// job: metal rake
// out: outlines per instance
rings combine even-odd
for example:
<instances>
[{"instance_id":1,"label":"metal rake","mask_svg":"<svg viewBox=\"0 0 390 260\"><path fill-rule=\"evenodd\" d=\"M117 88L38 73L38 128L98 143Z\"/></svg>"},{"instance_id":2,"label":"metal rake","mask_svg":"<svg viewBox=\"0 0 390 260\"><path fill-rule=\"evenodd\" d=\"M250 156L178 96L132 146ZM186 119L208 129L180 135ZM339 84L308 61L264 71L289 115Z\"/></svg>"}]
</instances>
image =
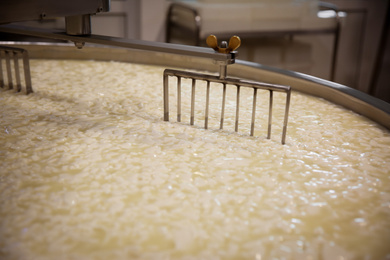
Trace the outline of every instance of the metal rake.
<instances>
[{"instance_id":1,"label":"metal rake","mask_svg":"<svg viewBox=\"0 0 390 260\"><path fill-rule=\"evenodd\" d=\"M22 60L26 93L27 94L32 93L33 91L32 87L30 69L28 53L25 49L11 47L5 46L0 46L0 87L3 88L8 87L8 89L16 89L17 92L21 92L22 88L22 83L20 73L20 69L19 60ZM6 71L6 76L5 78L2 71ZM14 85L14 80L16 81L16 85ZM7 81L4 79L7 78Z\"/></svg>"},{"instance_id":2,"label":"metal rake","mask_svg":"<svg viewBox=\"0 0 390 260\"><path fill-rule=\"evenodd\" d=\"M208 130L210 90L210 83L218 83L223 87L222 98L222 102L220 122L220 129L223 129L225 113L226 93L226 86L231 85L236 86L236 95L235 132L239 132L238 131L240 104L240 91L242 87L253 88L253 97L251 121L250 136L254 135L256 112L257 93L259 89L269 90L269 105L267 138L271 139L273 100L273 91L286 93L286 99L283 126L281 143L285 145L288 119L291 91L291 86L280 85L251 81L235 78L226 77L227 65L234 63L234 58L228 62L220 63L220 71L218 76L198 73L168 69L164 71L163 95L164 111L164 121L169 121L169 77L177 77L177 121L181 123L181 79L192 79L191 98L191 106L190 125L194 125L195 111L195 93L197 80L205 81L207 86L206 91L205 120L204 127ZM222 42L221 47L218 47L216 36L211 35L207 39L207 44L215 50L222 53L232 53L240 46L240 39L236 36L231 38L228 46L226 42Z\"/></svg>"}]
</instances>

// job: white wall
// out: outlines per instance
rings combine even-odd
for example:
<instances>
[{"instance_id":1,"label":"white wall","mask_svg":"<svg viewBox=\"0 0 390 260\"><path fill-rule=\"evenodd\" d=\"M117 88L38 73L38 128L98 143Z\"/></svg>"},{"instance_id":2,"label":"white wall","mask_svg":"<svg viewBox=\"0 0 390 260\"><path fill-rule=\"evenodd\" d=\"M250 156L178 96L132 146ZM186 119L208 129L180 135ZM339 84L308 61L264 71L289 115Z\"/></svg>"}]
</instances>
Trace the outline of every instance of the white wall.
<instances>
[{"instance_id":1,"label":"white wall","mask_svg":"<svg viewBox=\"0 0 390 260\"><path fill-rule=\"evenodd\" d=\"M165 0L111 0L111 12L96 15L92 17L92 32L95 34L100 34L104 35L153 41L165 41L165 24L166 12L168 5Z\"/></svg>"},{"instance_id":2,"label":"white wall","mask_svg":"<svg viewBox=\"0 0 390 260\"><path fill-rule=\"evenodd\" d=\"M140 12L141 16L140 25L140 39L144 40L155 41L165 41L165 24L167 9L169 5L165 0L141 0Z\"/></svg>"}]
</instances>

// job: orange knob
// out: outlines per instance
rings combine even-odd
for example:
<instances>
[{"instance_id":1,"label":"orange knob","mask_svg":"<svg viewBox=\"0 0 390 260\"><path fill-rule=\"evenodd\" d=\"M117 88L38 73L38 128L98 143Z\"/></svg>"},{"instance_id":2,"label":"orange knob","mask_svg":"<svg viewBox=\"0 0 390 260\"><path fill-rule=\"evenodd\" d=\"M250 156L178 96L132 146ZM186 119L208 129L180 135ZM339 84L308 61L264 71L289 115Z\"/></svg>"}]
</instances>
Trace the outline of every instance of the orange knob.
<instances>
[{"instance_id":1,"label":"orange knob","mask_svg":"<svg viewBox=\"0 0 390 260\"><path fill-rule=\"evenodd\" d=\"M216 51L220 53L229 53L235 50L241 45L241 41L239 37L237 36L232 36L229 41L229 44L226 46L220 46L219 47L217 38L215 35L211 35L207 37L206 42L208 46L212 48ZM223 42L225 43L221 45L226 45L226 42Z\"/></svg>"}]
</instances>

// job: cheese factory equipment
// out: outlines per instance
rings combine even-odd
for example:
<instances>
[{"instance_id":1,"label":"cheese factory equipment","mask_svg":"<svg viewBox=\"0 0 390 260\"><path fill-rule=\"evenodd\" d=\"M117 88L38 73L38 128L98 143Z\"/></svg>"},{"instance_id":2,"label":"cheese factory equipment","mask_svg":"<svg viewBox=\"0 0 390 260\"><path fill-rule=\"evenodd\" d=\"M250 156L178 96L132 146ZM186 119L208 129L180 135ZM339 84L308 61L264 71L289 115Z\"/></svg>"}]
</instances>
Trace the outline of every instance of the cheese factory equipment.
<instances>
[{"instance_id":1,"label":"cheese factory equipment","mask_svg":"<svg viewBox=\"0 0 390 260\"><path fill-rule=\"evenodd\" d=\"M234 52L228 53L220 53L208 48L126 39L90 34L89 19L92 14L109 10L109 1L96 0L80 1L67 1L66 4L47 0L21 1L16 2L8 0L0 3L0 32L60 40L71 41L80 49L86 43L111 46L109 50L89 46L80 50L73 50L59 44L46 45L6 43L10 46L19 46L32 53L31 58L57 57L61 58L88 59L119 60L149 64L186 68L197 70L221 71L219 64L234 60ZM302 74L268 67L258 64L236 60L233 70L229 72L230 76L280 85L290 85L292 90L301 91L308 94L321 97L359 113L377 122L390 129L390 105L383 101L342 85ZM59 16L66 16L66 31L33 28L14 25L8 23L20 21L41 19L45 17L56 17ZM65 50L64 54L55 50ZM115 47L124 48L120 51ZM47 52L50 48L53 52ZM125 58L123 52L127 53Z\"/></svg>"},{"instance_id":2,"label":"cheese factory equipment","mask_svg":"<svg viewBox=\"0 0 390 260\"><path fill-rule=\"evenodd\" d=\"M134 156L128 152L131 149L124 148L124 145L134 146L133 140L139 139L140 145L144 145L148 140L135 136L137 133L133 128L144 129L146 125L151 123L150 117L145 117L142 110L135 108L134 113L121 112L122 114L111 113L111 110L99 109L95 114L95 119L103 113L106 114L103 119L118 118L118 120L112 122L112 125L106 124L106 120L101 125L100 129L107 129L107 133L112 131L116 141L112 141L113 139L100 139L101 137L97 137L96 140L103 140L103 142L96 142L96 146L89 146L87 142L75 145L72 139L74 139L75 135L65 135L66 139L57 138L56 132L53 132L55 138L65 143L66 147L69 147L69 150L56 150L54 139L53 150L45 148L48 154L69 155L69 160L64 160L64 165L73 171L69 174L63 170L60 169L58 176L53 174L49 175L46 164L59 164L58 161L44 162L45 165L37 169L35 163L26 162L26 174L22 175L18 173L21 171L17 167L15 171L9 171L12 178L14 175L15 179L26 179L26 182L32 181L29 177L34 175L46 175L49 179L33 179L33 184L41 184L49 180L62 190L56 190L46 196L42 196L40 190L24 186L25 182L9 182L8 179L3 179L3 187L10 187L10 191L14 186L20 186L20 191L3 196L3 201L9 200L11 202L6 205L11 204L21 205L21 207L15 209L22 209L17 211L23 212L24 215L14 214L14 211L8 211L6 214L10 217L4 218L3 223L8 224L7 219L35 220L33 217L30 209L38 209L33 211L43 218L35 218L45 223L54 223L55 225L41 225L40 221L36 230L29 226L27 228L30 228L29 232L34 234L29 240L40 241L41 239L54 245L63 245L61 241L53 239L53 236L49 236L45 230L51 231L50 227L56 227L58 230L65 230L65 232L59 234L67 240L69 236L66 235L72 233L72 236L79 238L66 250L60 251L60 247L53 247L52 252L55 255L54 258L59 254L62 254L65 258L73 255L74 248L82 248L84 250L83 244L79 242L85 241L89 249L91 244L88 236L85 233L77 232L78 230L73 231L73 226L77 225L79 228L83 222L79 220L84 220L92 223L91 219L94 220L98 219L99 214L103 220L102 222L96 221L96 226L110 229L112 226L104 224L108 222L116 224L117 229L113 229L114 233L118 234L118 229L123 229L123 227L130 227L124 230L123 233L130 234L134 232L133 226L136 225L134 222L122 222L121 225L117 225L121 219L132 219L130 214L126 214L127 212L138 212L143 220L146 219L143 209L131 205L131 203L123 204L124 210L119 210L115 214L109 214L111 208L99 207L105 203L111 204L124 201L119 196L126 196L142 189L142 195L149 195L147 198L153 199L158 197L163 201L166 197L160 196L162 193L153 193L150 189L144 189L150 187L152 188L154 184L149 181L146 167L139 167L139 175L133 174L132 170L125 173L126 175L121 175L117 182L126 184L122 186L119 185L108 186L107 190L105 185L110 185L115 175L119 175L116 168L110 168L105 166L128 165L129 169L134 166L138 167L133 161L122 161L122 158L117 155L123 154L125 157L132 158ZM73 60L117 61L162 66L166 68L177 68L181 70L206 71L205 73L215 74L219 81L220 76L227 78L237 78L246 79L240 82L268 82L271 85L290 85L292 91L300 91L314 96L318 96L345 107L348 109L364 115L390 129L390 105L358 91L330 81L323 80L304 74L267 67L257 63L250 62L234 59L235 63L224 67L224 62L236 57L233 53L220 53L211 49L203 49L193 48L188 46L157 44L156 43L128 40L101 36L73 36L59 31L15 27L13 26L2 26L1 30L8 30L9 32L20 32L22 34L38 34L43 37L60 38L77 43L81 47L83 42L87 42L83 48L80 49L75 48L72 43L29 43L29 42L8 42L8 43L0 43L2 45L20 48L27 50L31 59L58 59L58 60L71 59ZM252 163L246 163L246 161L237 161L239 167L231 164L231 161L224 161L222 156L218 154L215 157L222 157L220 161L210 160L209 164L204 164L204 158L208 156L200 156L198 161L194 152L198 152L194 149L188 149L188 152L195 160L189 160L190 163L180 168L179 164L188 157L182 157L179 149L173 151L180 153L174 155L175 160L173 166L167 165L166 172L159 172L159 165L149 163L153 160L155 152L152 150L160 147L153 143L149 146L153 152L146 154L143 150L136 152L142 155L146 155L144 163L153 172L152 174L157 177L165 175L169 178L178 176L176 184L185 186L190 181L182 178L188 169L191 169L192 164L194 167L207 167L212 164L225 164L224 168L227 170L219 175L223 176L233 168L236 168L242 179L233 178L231 182L236 183L236 186L226 191L227 196L238 191L237 190L243 189L244 202L247 200L248 196L253 195L259 197L259 203L264 201L264 196L275 197L275 200L266 200L266 202L276 202L277 209L276 215L267 215L269 219L273 216L285 216L284 208L277 204L280 199L272 192L276 192L281 195L286 190L292 192L285 195L291 195L295 190L300 191L295 185L285 186L281 177L292 178L284 182L285 185L288 183L294 183L294 181L302 178L298 175L286 170L286 174L282 175L279 172L265 174L254 167ZM48 123L56 123L61 129L67 129L64 133L68 133L67 130L74 132L77 135L91 136L87 135L87 132L92 134L101 132L101 130L92 129L92 124L90 128L74 127L67 115L64 117L65 121L58 121L63 118L57 117L54 110L58 105L62 106L60 101L67 97L64 93L56 96L56 91L59 91L55 87L52 90L51 85L46 86L47 89L39 89L37 85L36 93L28 96L20 96L16 98L10 98L19 102L25 100L32 101L47 99L54 106L46 107L38 103L37 107L42 111L42 120L38 120L39 123L46 120ZM297 160L292 160L294 157L288 156L290 151L295 152L290 148L299 147L308 145L305 143L308 137L304 134L300 135L304 141L302 143L292 142L292 135L289 135L290 140L287 140L287 145L281 147L277 142L266 142L263 147L260 142L257 142L251 138L239 138L235 134L228 136L237 139L238 142L242 141L242 146L253 143L253 159L257 161L262 157L262 149L270 147L282 152L282 155L275 158L270 157L274 163ZM78 156L74 151L82 146L86 148L79 153L83 156L85 152L88 156L95 157L97 154L103 154L104 159L110 162L109 164L98 164L99 161L88 162L89 168L102 168L101 174L93 171L82 171L81 174L74 174L72 162L74 157ZM182 132L193 132L195 137L192 143L195 144L199 143L199 136L201 137L203 131L198 131L196 128L178 127L178 125L161 123L162 108L156 112L157 116L152 118L156 119L157 125L175 130L169 133L177 140L177 143L183 140ZM78 89L78 94L92 94L96 96L97 105L100 105L100 101L103 101L98 90L94 88L94 83L86 85L78 85L74 76L69 78L70 84L72 84L71 88L66 88L66 83L58 80L52 72L49 77L53 79L52 84L65 86L65 91L71 91L71 89ZM68 203L70 205L66 207L71 209L69 218L64 218L64 221L58 222L58 209L63 209L57 206L53 211L56 215L40 214L48 209L48 205L53 204L53 206ZM327 237L317 236L321 239L318 246L318 250L313 253L314 256L318 255L318 258L333 259L327 255L328 252L334 252L334 247L327 246ZM76 116L80 123L81 121L89 121L87 117L79 117L79 112L87 112L94 109L85 106L85 100L80 100L80 105L68 100L64 100L64 103L76 108L74 109ZM124 135L116 135L116 125L118 121L123 121L124 126L131 124L131 119L134 118L133 115L140 116L143 121L145 119L145 125L134 125L134 127L128 127L124 129ZM258 254L256 254L256 259L267 259L276 255L272 255L272 247L274 244L271 244ZM24 195L27 198L30 194L36 194L37 196L31 198L31 202L28 205L34 205L34 208L25 208L23 203L19 203L20 196L16 196L18 194ZM135 92L142 91L144 85L146 88L148 84L126 84L126 81L118 83L126 89L132 88ZM95 244L96 247L92 247L93 254L107 258L106 251L96 250L96 248L104 248L105 242L101 240ZM234 143L230 139L225 139L224 135L218 134L214 144L218 145L220 140L227 140L227 144L223 148L228 147L228 149L225 149L227 155L233 151L229 151L229 146L234 148ZM138 92L131 100L127 96L122 95L120 99L125 103L118 103L118 105L134 104L140 96ZM160 88L162 84L161 79L158 79L156 84L150 81L148 74L145 75L145 82L159 87L156 95L160 99ZM91 219L85 219L84 214L74 210L76 206L81 205L86 208L91 216ZM106 88L107 92L111 93L118 90L118 88L112 88L111 82L106 81L106 84L98 82L99 87ZM104 141L115 149L120 151L114 155L115 158L107 156L107 146L103 144ZM300 117L300 112L293 105L291 110L290 123L294 123L294 119ZM308 240L308 243L304 240L303 246L310 249L317 248L316 239ZM194 200L204 201L203 197L198 197L199 192L193 193L194 196L189 196L184 199L188 200L190 205L187 207L192 208L195 204L189 201L189 198L194 198ZM171 193L171 188L176 189L175 185L167 186L170 182L162 184L167 187L167 197L175 199L175 193ZM87 79L93 78L96 83L97 79L101 79L100 71L94 71L94 73L89 74L85 78ZM251 180L250 175L253 173L253 178L261 180L248 187L244 178L249 178L249 183ZM210 182L210 189L212 194L221 194L220 192L223 189L211 189L217 186L213 182ZM86 191L90 188L92 192L85 196L86 193L85 190L80 189L74 185L78 181L84 185L79 187L86 187ZM269 189L260 194L265 194L261 197L257 195L257 188L261 188L269 185ZM187 208L178 207L176 205L166 211L180 211L185 213ZM162 161L166 160L166 156L158 156L170 149L164 149L165 146L163 146L160 154L157 154L157 158ZM27 236L29 234L26 229L17 228L18 235ZM312 186L308 191L309 196L313 196L314 189L322 191L322 186L313 188ZM136 185L139 181L136 178L144 178L146 184L138 188ZM206 146L209 142L206 140L203 142L205 145L204 149L208 154L212 154L213 150ZM156 211L149 214L154 218L159 215L154 213L165 212L156 206ZM275 245L287 245L281 241L280 237L275 236ZM76 197L76 189L85 193L79 193L83 200L87 202L85 204ZM204 179L212 181L215 179L213 174L205 174ZM134 73L130 66L129 74L122 69L120 72L125 77ZM323 173L314 170L312 176L319 179ZM226 187L229 184L227 178L221 178L222 187ZM42 208L36 206L38 196L42 197ZM159 135L153 137L158 140L164 140L165 143L171 143L168 137L167 141ZM21 248L14 247L10 254L16 254L21 251ZM298 219L293 218L291 223L287 222L289 224L301 225ZM116 66L129 67L118 63L108 64L109 67ZM101 176L101 186L93 186L97 184L94 182ZM323 141L322 137L318 135L314 136L315 140L319 142ZM50 127L46 125L39 126L39 129L47 129L51 131ZM36 109L24 116L30 117L35 114ZM336 186L335 183L329 181L329 189ZM155 226L165 227L166 224L162 223L150 227L154 229ZM186 222L186 225L198 228L192 224L197 222ZM12 94L2 92L0 96L12 96ZM26 156L31 156L27 154L19 161L18 164L23 163ZM39 73L45 70L44 67L34 70ZM174 219L173 224L177 231L177 218ZM93 230L93 227L82 227L82 230ZM214 208L224 208L225 206L230 207L230 205L222 204L222 207L214 206ZM52 67L48 69L58 72L59 68ZM334 127L332 124L325 124L324 127L331 128ZM23 148L16 150L18 153L15 152L17 158ZM101 191L102 199L99 198L96 191ZM35 144L27 141L26 146L33 146ZM91 153L94 148L99 148L97 153ZM194 172L195 178L199 178L199 172ZM46 62L46 61L32 61L33 64L39 64L39 62ZM209 190L202 191L209 197ZM225 226L237 226L235 222ZM351 155L346 151L343 153L347 157ZM256 226L262 227L265 226L262 222ZM50 94L48 99L45 93L46 90ZM14 135L8 135L10 138L17 139ZM253 171L249 172L245 170L252 167ZM324 221L330 222L325 214ZM118 251L125 251L123 247L118 248ZM152 132L145 132L147 138ZM130 138L126 140L121 137L128 136ZM40 151L32 149L33 154ZM340 174L340 179L346 176L344 174ZM115 95L121 95L121 92L115 92ZM323 211L319 211L318 214L321 217ZM284 238L288 243L290 240L285 236ZM16 137L23 137L24 132ZM291 209L294 209L296 204L291 205ZM113 257L118 259L126 259L129 258ZM48 138L47 143L51 143L52 140ZM379 205L380 201L376 199L379 197L374 197ZM297 101L295 97L292 97L293 102ZM77 65L75 69L83 69ZM17 243L25 247L25 243ZM11 131L12 129L6 128L5 131ZM372 208L372 204L369 204L368 209ZM256 187L261 182L263 186ZM200 215L207 218L210 215ZM140 229L140 232L145 232L145 229ZM15 133L20 129L14 128ZM211 133L211 135L215 135L210 131L203 132ZM226 67L230 67L227 74ZM160 103L153 107L160 107ZM29 136L22 140L29 140ZM82 163L80 168L86 167ZM279 222L279 218L275 219L275 222ZM367 228L371 229L371 222ZM184 143L183 146L188 146L188 143ZM237 244L236 241L232 241L232 244ZM309 134L310 128L305 132ZM365 196L357 197L359 200ZM124 245L132 244L131 241ZM42 142L37 138L36 142ZM9 168L4 169L3 172L7 171ZM70 191L64 191L66 187ZM200 209L208 209L202 206ZM220 251L226 251L223 247ZM220 217L217 221L222 222ZM47 244L40 243L46 247ZM178 168L179 170L175 171L173 169ZM358 193L351 193L351 196ZM244 210L237 208L244 213ZM41 134L45 138L45 133ZM47 189L44 185L42 189ZM248 227L253 229L253 225ZM235 237L235 233L230 233ZM183 240L182 236L178 240ZM88 258L88 256L78 258ZM85 62L80 63L84 66ZM339 213L337 210L332 212ZM92 41L93 44L87 44ZM86 73L77 75L86 75ZM148 104L147 101L142 104ZM151 131L157 128L151 128ZM111 190L115 192L108 193ZM96 198L96 204L93 204ZM77 259L77 250L75 256ZM135 200L139 201L136 196ZM272 243L268 240L265 242ZM30 189L31 193L27 193ZM317 193L321 195L325 193ZM58 196L50 196L58 194ZM345 204L341 204L345 208ZM357 218L358 222L361 218ZM296 236L300 236L299 232ZM192 237L188 241L192 241ZM262 244L264 240L260 240ZM260 143L260 146L255 146ZM331 164L326 162L326 165ZM297 196L302 196L299 193ZM291 201L286 199L286 202ZM363 200L362 203L367 203ZM125 111L132 111L131 109ZM312 121L310 117L308 120ZM325 208L323 205L321 209ZM322 229L318 231L321 233ZM151 241L155 243L156 240ZM28 129L29 125L26 124ZM217 200L215 203L220 202ZM189 215L194 213L190 212ZM71 222L66 221L69 219ZM77 64L77 62L71 64ZM21 111L27 111L27 109ZM246 164L245 167L241 167ZM180 169L184 169L182 172ZM153 207L155 204L151 204ZM280 225L274 225L276 227Z\"/></svg>"},{"instance_id":3,"label":"cheese factory equipment","mask_svg":"<svg viewBox=\"0 0 390 260\"><path fill-rule=\"evenodd\" d=\"M236 36L230 38L229 45L224 40L219 47L216 36L210 35L207 39L207 44L216 51L220 53L227 53L232 55L232 59L218 64L220 66L219 75L216 76L198 73L175 70L164 70L164 120L169 122L169 76L177 77L177 121L181 122L181 78L188 78L192 80L191 103L191 108L190 125L194 125L195 96L196 80L205 81L207 82L206 102L205 111L205 121L204 128L208 129L210 87L210 83L220 83L223 87L222 102L220 122L220 129L223 129L224 121L224 116L226 97L226 86L227 84L236 86L236 99L235 128L235 132L239 132L238 131L240 100L240 88L243 87L253 88L252 109L250 135L253 136L254 132L256 113L257 89L264 89L269 91L269 103L268 126L267 139L271 138L273 95L274 91L286 93L286 98L284 119L281 143L285 144L286 135L287 129L288 115L290 103L291 88L287 86L250 81L227 77L227 65L235 63L235 51L241 44L240 38Z\"/></svg>"},{"instance_id":4,"label":"cheese factory equipment","mask_svg":"<svg viewBox=\"0 0 390 260\"><path fill-rule=\"evenodd\" d=\"M193 78L191 109L191 120L190 125L194 124L194 105L195 80L204 80L208 82L208 90L210 86L210 82L217 82L223 84L223 93L220 125L220 129L223 129L224 116L226 93L226 85L228 84L237 86L236 120L235 125L235 131L238 132L239 99L240 87L249 87L254 89L253 97L252 118L250 135L254 136L254 126L255 122L257 90L262 89L269 90L270 94L269 104L268 127L268 131L267 138L270 139L271 135L273 95L273 91L286 92L286 105L281 143L285 145L290 99L290 87L257 82L253 82L237 79L227 78L227 65L235 63L236 51L240 44L240 39L236 36L231 38L229 45L225 42L219 47L215 36L210 36L207 41L209 45L214 51L205 48L158 43L117 38L97 35L91 35L90 14L81 14L73 15L73 8L70 16L67 12L59 13L59 15L66 15L66 32L7 25L0 27L0 31L17 34L42 37L59 40L66 40L74 42L76 47L80 49L84 46L85 42L113 46L136 49L171 53L192 56L199 56L211 59L220 66L220 73L218 77L208 75L170 70L164 71L164 120L169 122L168 76L175 76L179 79L183 78ZM15 21L32 19L37 18L36 10L32 9L32 13L19 13L21 7L10 2L6 1L4 10L9 9L13 16L4 15L4 18L0 22L5 23ZM91 0L87 7L98 5L97 11L107 11L109 8L109 2L96 2ZM54 11L60 7L50 2L47 8L50 14L58 14ZM180 79L178 82L178 120L180 123ZM207 130L208 114L208 106L206 106L206 112L205 127ZM42 12L39 16L41 19L48 16L46 12ZM12 78L8 75L8 80L12 89ZM93 9L85 9L87 13L92 12ZM41 5L47 2L40 2L33 4ZM15 59L15 68L17 68L17 60ZM75 6L71 2L68 6ZM100 7L105 5L107 8ZM6 63L9 64L8 58ZM31 83L29 89L31 91Z\"/></svg>"},{"instance_id":5,"label":"cheese factory equipment","mask_svg":"<svg viewBox=\"0 0 390 260\"><path fill-rule=\"evenodd\" d=\"M91 15L101 12L105 12L109 11L110 5L110 0L86 0L80 1L76 0L62 1L39 0L29 1L21 1L5 0L0 3L0 25L15 22L47 19L48 18L65 17L66 31L66 35L87 35L91 34ZM28 52L23 49L9 47L0 47L0 87L3 88L4 80L3 71L6 71L7 79L7 86L13 90L13 78L16 82L16 91L21 92L21 85L19 65L19 57L22 57L24 74L26 89L26 94L33 93L29 67ZM84 42L75 42L75 45L79 48L83 46ZM2 65L2 60L5 60L5 69ZM14 77L11 67L14 67Z\"/></svg>"},{"instance_id":6,"label":"cheese factory equipment","mask_svg":"<svg viewBox=\"0 0 390 260\"><path fill-rule=\"evenodd\" d=\"M240 44L239 37L232 37L229 43L232 46L220 47L216 45L217 40L215 36L210 36L208 39L209 46L215 50L206 48L162 43L133 40L97 35L70 35L60 31L55 30L39 29L10 25L0 26L0 31L25 35L28 35L54 39L73 41L78 48L82 48L86 42L141 50L162 52L190 56L196 56L210 59L217 64L220 68L218 77L208 75L193 73L168 70L164 73L164 120L169 122L168 87L168 75L179 77L191 78L201 80L205 80L209 82L215 82L222 83L224 87L223 100L220 129L223 129L223 124L226 90L226 84L237 85L237 103L236 124L235 131L238 132L239 94L239 90L241 86L254 88L251 130L250 135L253 136L256 110L256 103L257 89L266 89L270 91L268 130L267 138L270 139L271 135L272 109L273 91L286 92L286 105L281 144L285 143L287 129L288 115L290 100L290 87L278 85L227 78L227 65L235 63L236 51ZM191 125L193 125L193 115L194 99L192 105ZM195 82L192 89L195 90ZM205 128L207 128L207 116L206 123ZM228 45L223 42L222 45Z\"/></svg>"}]
</instances>

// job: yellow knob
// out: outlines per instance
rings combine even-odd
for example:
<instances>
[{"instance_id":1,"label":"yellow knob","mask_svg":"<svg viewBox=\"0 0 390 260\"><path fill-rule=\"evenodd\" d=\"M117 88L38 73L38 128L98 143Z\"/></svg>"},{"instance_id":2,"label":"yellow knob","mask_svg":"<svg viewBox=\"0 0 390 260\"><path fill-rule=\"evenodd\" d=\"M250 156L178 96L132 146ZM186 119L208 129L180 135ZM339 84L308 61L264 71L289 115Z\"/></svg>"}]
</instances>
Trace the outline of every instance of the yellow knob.
<instances>
[{"instance_id":1,"label":"yellow knob","mask_svg":"<svg viewBox=\"0 0 390 260\"><path fill-rule=\"evenodd\" d=\"M220 53L229 53L235 50L240 46L241 42L240 38L237 36L232 36L229 41L229 43L227 47L219 47L217 38L215 35L211 35L207 37L206 42L208 46L212 48L216 51Z\"/></svg>"}]
</instances>

